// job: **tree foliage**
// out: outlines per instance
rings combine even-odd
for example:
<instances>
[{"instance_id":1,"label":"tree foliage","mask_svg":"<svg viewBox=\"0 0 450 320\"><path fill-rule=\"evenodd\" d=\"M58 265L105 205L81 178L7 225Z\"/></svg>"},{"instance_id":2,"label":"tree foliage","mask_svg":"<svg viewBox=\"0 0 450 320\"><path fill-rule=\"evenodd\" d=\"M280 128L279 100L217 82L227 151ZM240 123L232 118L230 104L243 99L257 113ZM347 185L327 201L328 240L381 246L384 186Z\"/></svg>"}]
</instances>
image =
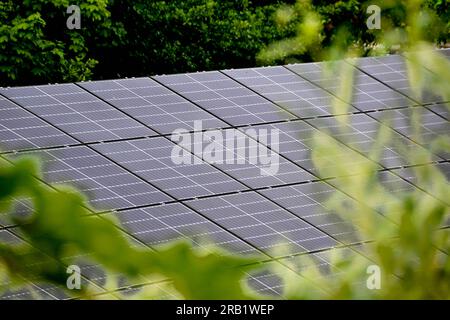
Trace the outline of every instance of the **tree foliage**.
<instances>
[{"instance_id":1,"label":"tree foliage","mask_svg":"<svg viewBox=\"0 0 450 320\"><path fill-rule=\"evenodd\" d=\"M277 63L285 61L260 57L259 61L254 57L269 43L294 36L297 29L297 22L305 14L300 11L292 11L288 5L296 1L262 0L258 1L214 0L176 0L166 1L144 0L87 0L80 2L81 12L81 30L70 30L66 28L66 8L72 3L67 0L0 0L0 85L15 85L74 81L131 76L137 76L229 68L252 67L258 64ZM328 47L341 33L344 26L347 31L345 38L347 43L357 43L368 48L374 45L375 36L374 32L365 32L367 2L354 0L340 1L316 1L311 2L311 8L318 16L323 29L320 33L323 45ZM440 32L432 25L427 33L428 40L435 43L447 43L449 34L449 6L447 1L429 0L423 5L434 18L438 17L447 28ZM402 27L405 9L399 0L380 1L384 15L397 27ZM297 58L307 61L315 58L307 53L298 53ZM305 47L307 39L296 39L296 46ZM293 13L290 19L285 19L289 12ZM376 0L369 4L378 4ZM274 23L274 18L278 21L278 25Z\"/></svg>"}]
</instances>

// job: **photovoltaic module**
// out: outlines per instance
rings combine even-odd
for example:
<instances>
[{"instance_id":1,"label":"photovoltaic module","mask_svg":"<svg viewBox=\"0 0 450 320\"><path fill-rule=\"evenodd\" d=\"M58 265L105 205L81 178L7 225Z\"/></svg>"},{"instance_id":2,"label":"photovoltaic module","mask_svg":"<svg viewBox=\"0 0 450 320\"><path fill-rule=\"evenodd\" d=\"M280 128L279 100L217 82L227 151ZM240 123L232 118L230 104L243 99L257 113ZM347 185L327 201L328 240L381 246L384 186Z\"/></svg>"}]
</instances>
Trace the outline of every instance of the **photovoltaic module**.
<instances>
[{"instance_id":1,"label":"photovoltaic module","mask_svg":"<svg viewBox=\"0 0 450 320\"><path fill-rule=\"evenodd\" d=\"M34 155L43 160L43 184L73 184L86 194L92 207L89 219L113 215L120 224L120 230L133 245L146 247L149 251L175 239L190 239L195 245L206 246L205 239L233 253L257 256L267 265L278 264L278 269L300 277L303 267L292 268L290 262L296 255L308 255L326 269L330 263L329 250L335 248L352 255L362 255L359 245L367 239L360 239L355 224L343 220L323 204L332 193L339 193L351 204L358 200L338 182L345 177L333 172L319 172L312 160L313 137L320 133L331 137L336 145L355 154L346 164L352 169L368 159L374 163L383 182L393 196L407 190L426 193L450 206L448 199L423 188L412 172L412 167L435 165L449 178L450 174L450 154L432 148L431 142L438 136L450 137L448 102L442 97L426 92L421 100L415 97L409 85L404 56L393 55L388 57L364 58L348 62L354 70L355 81L352 100L339 96L338 88L342 79L335 75L323 76L326 63L310 63L271 67L216 71L126 79L8 88L0 88L0 161L7 163L20 155ZM283 288L276 274L263 272L249 275L249 284L261 293L283 297ZM78 257L85 273L83 280L105 292L105 276L100 267L90 263L88 257ZM0 215L0 242L19 243L23 241L17 226ZM201 135L201 141L215 141L223 150L215 153L223 162L211 161L205 154L204 146L195 142L195 135ZM42 299L64 299L65 295L53 286L32 283ZM396 146L407 146L416 153L431 152L431 164L405 158ZM390 136L389 143L381 145L374 156L377 134L382 126ZM28 215L32 210L26 199L18 199L14 214ZM420 112L422 136L417 137L410 121L414 112ZM375 220L386 222L383 213L369 203L363 203ZM194 143L179 147L173 133L189 135ZM4 294L3 299L31 298L31 292L24 291ZM276 148L264 133L278 131ZM333 106L332 99L340 100L346 107L337 111ZM158 287L157 283L143 278L140 285ZM174 163L174 152L179 153L179 163ZM266 161L276 159L276 168ZM450 50L441 50L449 58Z\"/></svg>"}]
</instances>

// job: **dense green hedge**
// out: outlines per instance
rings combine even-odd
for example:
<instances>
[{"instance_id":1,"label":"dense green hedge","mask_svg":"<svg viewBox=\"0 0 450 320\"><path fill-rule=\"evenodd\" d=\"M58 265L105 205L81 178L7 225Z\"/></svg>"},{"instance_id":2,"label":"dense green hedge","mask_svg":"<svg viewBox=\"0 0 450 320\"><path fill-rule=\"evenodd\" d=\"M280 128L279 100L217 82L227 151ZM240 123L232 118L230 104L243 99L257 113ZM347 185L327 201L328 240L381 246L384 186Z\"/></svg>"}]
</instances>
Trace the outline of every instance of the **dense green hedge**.
<instances>
[{"instance_id":1,"label":"dense green hedge","mask_svg":"<svg viewBox=\"0 0 450 320\"><path fill-rule=\"evenodd\" d=\"M166 1L144 0L80 0L82 30L67 30L66 25L66 9L73 1L65 0L0 0L0 85L58 82L182 72L226 68L248 67L257 65L255 57L267 44L295 34L295 21L282 27L276 25L273 18L277 8L286 3L293 4L295 0L243 0L171 0ZM313 1L314 9L322 15L327 40L333 38L337 25L347 24L352 32L349 41L371 42L370 33L365 33L364 1L348 0L344 1ZM433 8L447 25L449 20L449 3L442 0L426 0L427 5ZM430 31L435 41L447 41L448 33L435 35Z\"/></svg>"},{"instance_id":2,"label":"dense green hedge","mask_svg":"<svg viewBox=\"0 0 450 320\"><path fill-rule=\"evenodd\" d=\"M14 0L0 0L0 16L2 23L0 30L0 85L72 81L93 78L108 78L247 66L255 65L255 56L264 45L293 33L294 25L280 29L273 22L272 17L278 6L277 1L187 0L154 1L150 0L89 0L81 2L81 30L67 30L66 25L66 9L72 2L68 0L25 0L18 3Z\"/></svg>"},{"instance_id":3,"label":"dense green hedge","mask_svg":"<svg viewBox=\"0 0 450 320\"><path fill-rule=\"evenodd\" d=\"M272 17L277 7L274 1L257 1L253 3L249 1L223 0L181 0L159 1L137 0L130 1L120 0L114 2L112 9L113 17L120 16L128 33L124 46L120 47L108 63L98 66L103 69L100 73L109 77L120 75L134 75L170 73L236 67L251 66L255 65L255 56L265 45L273 41L293 34L294 25L281 29L277 28L273 21ZM114 63L118 58L121 63ZM112 70L111 65L115 66Z\"/></svg>"}]
</instances>

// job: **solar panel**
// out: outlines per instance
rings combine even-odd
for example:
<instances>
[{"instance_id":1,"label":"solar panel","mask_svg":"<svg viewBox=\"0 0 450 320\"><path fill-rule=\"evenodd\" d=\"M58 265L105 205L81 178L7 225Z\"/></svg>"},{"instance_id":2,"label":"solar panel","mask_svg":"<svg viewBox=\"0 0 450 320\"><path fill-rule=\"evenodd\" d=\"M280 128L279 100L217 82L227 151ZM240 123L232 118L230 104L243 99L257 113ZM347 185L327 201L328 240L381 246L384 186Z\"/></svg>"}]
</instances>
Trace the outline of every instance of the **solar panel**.
<instances>
[{"instance_id":1,"label":"solar panel","mask_svg":"<svg viewBox=\"0 0 450 320\"><path fill-rule=\"evenodd\" d=\"M98 209L114 209L134 207L137 206L158 203L171 200L168 196L120 167L111 161L92 150L83 146L78 147L42 151L29 152L25 154L38 156L42 158L44 163L44 177L46 181L56 184L73 184L89 196L91 204Z\"/></svg>"},{"instance_id":2,"label":"solar panel","mask_svg":"<svg viewBox=\"0 0 450 320\"><path fill-rule=\"evenodd\" d=\"M326 73L327 67L326 63L309 63L305 64L298 64L288 65L287 68L296 73L302 77L328 91L345 102L351 104L361 111L380 110L391 108L415 105L412 101L378 81L356 69L353 69L354 80L353 87L353 94L350 100L338 91L344 79L341 79L339 74L335 72Z\"/></svg>"},{"instance_id":3,"label":"solar panel","mask_svg":"<svg viewBox=\"0 0 450 320\"><path fill-rule=\"evenodd\" d=\"M272 67L245 69L227 70L223 72L276 104L287 109L296 115L301 118L305 118L339 114L339 110L333 110L331 103L332 96L327 92L300 77L291 71L284 67L279 66L277 67ZM348 112L358 112L355 108L349 106Z\"/></svg>"},{"instance_id":4,"label":"solar panel","mask_svg":"<svg viewBox=\"0 0 450 320\"><path fill-rule=\"evenodd\" d=\"M415 172L416 168L412 167L408 168L401 168L392 171L394 172L406 180L417 186L432 196L449 205L450 205L450 202L448 198L448 190L441 190L437 188L429 188L429 181L424 181L423 178L419 178ZM438 169L448 181L450 178L450 163L447 162L443 163L439 163L432 166ZM418 170L426 169L427 165L417 167Z\"/></svg>"},{"instance_id":5,"label":"solar panel","mask_svg":"<svg viewBox=\"0 0 450 320\"><path fill-rule=\"evenodd\" d=\"M114 80L78 83L83 87L124 112L162 134L168 134L180 128L190 131L194 130L194 121L201 121L204 129L219 128L228 126L224 122L196 106L185 99L166 88L150 78L139 78L135 79Z\"/></svg>"},{"instance_id":6,"label":"solar panel","mask_svg":"<svg viewBox=\"0 0 450 320\"><path fill-rule=\"evenodd\" d=\"M371 239L360 239L360 233L355 228L358 222L354 218L347 215L345 220L327 206L327 200L335 193L339 193L340 197L346 198L347 208L356 207L356 202L352 199L324 182L316 182L314 183L304 184L270 189L261 191L265 196L286 208L298 216L342 242L347 243L357 243L355 242ZM386 223L388 221L380 221L385 219L368 208L366 209L365 215L371 215L373 220Z\"/></svg>"},{"instance_id":7,"label":"solar panel","mask_svg":"<svg viewBox=\"0 0 450 320\"><path fill-rule=\"evenodd\" d=\"M337 176L338 172L333 172L333 175L327 175L323 169L320 173L312 159L313 138L321 132L304 121L290 121L286 122L273 124L264 124L253 127L255 128L269 130L278 130L279 134L279 154L300 166L312 174L317 178L321 178L323 179ZM347 150L348 154L351 154L351 157L345 159L349 166L357 166L367 160L364 157L343 145L342 143L341 147ZM317 160L321 159L319 155L315 155ZM334 162L329 162L332 167ZM322 168L327 167L324 163ZM246 126L240 129L245 130ZM328 155L324 155L325 157L329 157Z\"/></svg>"},{"instance_id":8,"label":"solar panel","mask_svg":"<svg viewBox=\"0 0 450 320\"><path fill-rule=\"evenodd\" d=\"M253 124L290 119L294 117L273 104L220 72L214 71L208 72L162 76L157 76L153 78L162 83L184 97L195 103L224 121L234 126Z\"/></svg>"},{"instance_id":9,"label":"solar panel","mask_svg":"<svg viewBox=\"0 0 450 320\"><path fill-rule=\"evenodd\" d=\"M11 151L36 148L42 148L56 146L76 144L78 142L56 128L52 126L10 101L0 96L0 151Z\"/></svg>"},{"instance_id":10,"label":"solar panel","mask_svg":"<svg viewBox=\"0 0 450 320\"><path fill-rule=\"evenodd\" d=\"M25 286L15 289L11 281L7 279L3 279L0 283L0 300L30 300L38 298L48 300L56 300L67 299L68 297L61 289L51 284L42 283L42 280L37 278L25 281ZM16 245L28 245L22 239L18 237L19 232L16 227L6 230L0 230L0 243ZM87 285L86 278L81 279L83 287ZM35 261L35 267L41 262ZM34 266L20 266L25 268ZM95 285L91 282L90 285ZM103 290L97 287L95 287L98 289Z\"/></svg>"},{"instance_id":11,"label":"solar panel","mask_svg":"<svg viewBox=\"0 0 450 320\"><path fill-rule=\"evenodd\" d=\"M278 143L278 139L274 139L273 132L269 131L263 131L266 138L265 144L258 142L262 140L261 127L255 127L253 128L242 128L242 132L236 129L228 129L220 131L219 139L214 142L218 152L222 153L223 159L217 159L217 161L212 161L204 157L205 149L203 141L195 141L193 144L193 153L200 157L203 157L204 161L214 163L214 166L251 188L260 188L291 183L305 182L316 179L312 175L285 159L280 157L276 150L268 148ZM254 139L248 138L252 135L246 130L250 129L254 135Z\"/></svg>"},{"instance_id":12,"label":"solar panel","mask_svg":"<svg viewBox=\"0 0 450 320\"><path fill-rule=\"evenodd\" d=\"M10 88L0 89L0 93L4 95L29 111L33 113L79 140L83 142L92 142L121 139L134 137L155 135L155 132L140 124L109 105L103 102L79 87L73 84L65 84L61 85L56 85Z\"/></svg>"},{"instance_id":13,"label":"solar panel","mask_svg":"<svg viewBox=\"0 0 450 320\"><path fill-rule=\"evenodd\" d=\"M381 120L394 129L410 139L426 147L431 150L433 144L438 137L441 139L446 137L450 141L450 126L449 122L436 114L424 108L406 108L408 109L403 109L383 111L372 113L371 116L379 120ZM436 151L442 159L450 159L450 153ZM417 124L419 127L419 132L414 128ZM413 119L416 119L416 124L412 123Z\"/></svg>"},{"instance_id":14,"label":"solar panel","mask_svg":"<svg viewBox=\"0 0 450 320\"><path fill-rule=\"evenodd\" d=\"M376 206L371 200L361 199L360 193L358 195L359 190L355 190L348 182L351 177L341 177L334 179L328 180L329 184L333 186L342 192L382 215L386 215L391 217L396 215L395 210L402 210L402 208L392 207L391 204L397 204L399 199L406 193L410 193L413 191L420 192L414 185L401 178L397 173L397 170L391 170L389 171L381 171L377 172L376 176L382 188L384 198L382 206ZM373 178L373 173L368 171L367 173L358 175L367 181L371 181ZM374 189L372 191L376 193L381 190Z\"/></svg>"},{"instance_id":15,"label":"solar panel","mask_svg":"<svg viewBox=\"0 0 450 320\"><path fill-rule=\"evenodd\" d=\"M275 256L279 256L322 249L331 247L335 245L336 241L316 228L308 224L265 198L254 192L250 192L243 194L238 194L202 199L187 201L186 203L200 212L226 229L231 231L243 239L270 255Z\"/></svg>"},{"instance_id":16,"label":"solar panel","mask_svg":"<svg viewBox=\"0 0 450 320\"><path fill-rule=\"evenodd\" d=\"M428 91L422 92L422 97L418 97L413 91L409 83L407 66L403 57L396 55L390 56L359 59L357 64L360 69L369 74L376 79L406 96L420 103L431 103L444 102L445 99L429 92Z\"/></svg>"},{"instance_id":17,"label":"solar panel","mask_svg":"<svg viewBox=\"0 0 450 320\"><path fill-rule=\"evenodd\" d=\"M203 162L188 164L174 164L171 157L172 151L175 145L171 140L160 137L138 140L117 142L99 145L95 145L94 148L147 181L164 190L175 198L181 199L239 191L247 188L210 165Z\"/></svg>"},{"instance_id":18,"label":"solar panel","mask_svg":"<svg viewBox=\"0 0 450 320\"><path fill-rule=\"evenodd\" d=\"M233 252L258 257L268 268L243 280L261 294L284 297L284 286L278 273L290 273L295 280L307 267L296 257L305 255L315 261L326 276L333 277L329 249L342 245L348 254L364 254L361 242L366 240L358 228L360 220L358 216L346 217L338 214L327 201L332 195L344 200L349 213L356 207L377 224L391 223L390 218L404 192L414 192L448 204L447 191L430 188L414 175L414 168L431 163L437 166L448 181L450 174L448 153L435 150L434 138L449 135L447 106L431 95L426 95L427 106L418 107L410 92L403 60L396 55L383 58L363 58L355 69L354 101L346 101L348 110L334 110L331 103L342 80L333 73L323 78L325 63L231 70L70 84L0 89L0 137L5 157L12 159L19 154L40 156L43 160L45 182L57 185L74 184L87 194L93 209L87 220L114 217L121 234L134 246L156 251L169 241L190 239L193 244L206 250L213 244ZM349 176L331 169L337 159L328 154L313 153L313 143L319 134L328 134L342 150L346 150L345 162L353 174L369 158L373 161L386 196L382 204L376 206L349 187ZM103 295L106 275L100 266L92 262L88 254L78 258L86 277ZM153 287L164 291L166 286L141 276L133 288L121 281L120 292L135 293L142 287ZM0 242L9 242L17 234L12 221L0 215ZM33 282L43 299L65 299L56 287ZM34 210L27 198L15 199L14 216L26 216ZM421 115L421 136L416 136L410 122L413 112ZM386 123L387 140L377 145L377 135ZM188 143L182 144L174 134L176 130L189 136ZM317 170L316 160L330 165L324 170ZM409 156L423 153L430 155L425 160ZM17 297L31 297L30 291L17 292ZM166 291L167 298L178 298L172 292ZM5 298L15 298L9 291Z\"/></svg>"},{"instance_id":19,"label":"solar panel","mask_svg":"<svg viewBox=\"0 0 450 320\"><path fill-rule=\"evenodd\" d=\"M349 259L358 255L357 251L346 248L340 248L330 251L326 251L308 254L307 256L303 255L293 256L277 260L279 264L275 262L270 262L263 264L265 268L252 274L254 277L249 279L250 286L262 294L284 298L287 298L285 285L288 280L291 287L304 282L309 283L310 287L299 286L297 294L307 294L311 297L319 297L322 290L329 290L330 287L324 288L318 286L320 280L326 278L330 280L327 284L332 285L339 275L339 267L334 257L341 257ZM359 279L355 282L349 283L349 285L356 286L366 286L366 279ZM368 259L360 256L360 261L364 263L368 266L374 263ZM309 272L314 264L320 272L319 274Z\"/></svg>"},{"instance_id":20,"label":"solar panel","mask_svg":"<svg viewBox=\"0 0 450 320\"><path fill-rule=\"evenodd\" d=\"M390 135L389 139L380 145L377 144L377 136L382 125L377 121L365 114L353 114L348 116L348 122L344 124L342 121L338 121L340 116L329 118L312 119L307 121L312 125L322 132L327 132L346 145L363 154L370 159L381 164L386 168L393 168L406 165L419 164L420 160L414 157L410 157L401 149L407 147L409 152L417 154L422 153L429 153L422 147L414 143L408 139L387 127L385 129ZM376 154L373 149L377 149Z\"/></svg>"},{"instance_id":21,"label":"solar panel","mask_svg":"<svg viewBox=\"0 0 450 320\"><path fill-rule=\"evenodd\" d=\"M224 229L222 229L207 219L198 214L188 207L180 203L175 203L156 206L119 211L111 214L117 217L120 221L122 227L135 237L147 244L153 247L162 245L170 241L191 239L198 246L202 246L211 242L216 245L225 248L234 253L247 254L251 254L255 255L259 253L252 247Z\"/></svg>"}]
</instances>

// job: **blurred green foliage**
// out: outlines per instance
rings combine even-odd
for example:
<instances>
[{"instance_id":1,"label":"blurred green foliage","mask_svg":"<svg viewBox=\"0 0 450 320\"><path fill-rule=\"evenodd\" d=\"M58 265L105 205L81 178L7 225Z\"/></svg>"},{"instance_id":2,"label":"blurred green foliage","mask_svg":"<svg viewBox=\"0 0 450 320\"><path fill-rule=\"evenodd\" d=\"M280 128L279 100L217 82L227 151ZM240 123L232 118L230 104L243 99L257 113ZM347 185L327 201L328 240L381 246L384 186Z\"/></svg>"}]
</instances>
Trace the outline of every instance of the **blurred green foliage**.
<instances>
[{"instance_id":1,"label":"blurred green foliage","mask_svg":"<svg viewBox=\"0 0 450 320\"><path fill-rule=\"evenodd\" d=\"M283 63L295 61L317 61L334 59L338 58L337 51L346 52L348 48L358 49L358 55L363 56L397 52L410 49L404 41L408 39L407 31L411 16L409 12L416 11L419 19L423 24L421 40L437 45L443 45L448 43L450 34L450 6L448 2L439 0L417 1L392 0L374 1L358 1L354 0L342 1L317 1L299 0L294 5L286 6L276 14L276 21L280 26L299 20L296 36L272 44L258 55L259 62L264 64ZM370 15L367 11L369 5L378 5L381 9L381 29L368 30L366 23ZM389 30L389 37L384 33Z\"/></svg>"},{"instance_id":2,"label":"blurred green foliage","mask_svg":"<svg viewBox=\"0 0 450 320\"><path fill-rule=\"evenodd\" d=\"M76 264L76 257L86 254L109 273L117 273L128 278L131 283L139 277L153 275L171 279L172 285L178 294L187 299L241 299L253 297L241 285L240 281L246 270L242 265L254 262L253 258L232 257L219 250L208 250L193 249L191 245L185 242L175 243L156 252L145 248L133 248L116 226L117 222L101 217L88 217L93 214L86 206L85 198L76 190L68 186L49 187L38 180L39 168L36 161L31 158L21 158L10 164L3 160L0 164L0 194L1 212L13 212L12 205L16 199L26 198L31 199L33 214L24 219L11 215L13 224L19 225L20 234L27 243L12 245L0 244L0 264L11 280L22 285L29 281L53 283L64 290L68 275L66 271L67 265ZM68 293L87 297L100 293L91 286L83 286L81 291Z\"/></svg>"},{"instance_id":3,"label":"blurred green foliage","mask_svg":"<svg viewBox=\"0 0 450 320\"><path fill-rule=\"evenodd\" d=\"M351 133L342 143L353 148L343 147L330 132L322 131L314 136L312 159L322 176L339 176L332 182L342 192L335 192L324 205L331 211L337 212L343 219L356 225L362 239L369 239L371 243L357 248L361 255L344 256L335 250L331 258L332 273L340 275L330 279L329 272L323 273L315 261L311 261L312 267L307 270L303 279L313 279L324 291L304 291L304 280L293 282L288 276L285 280L289 297L295 299L325 298L330 299L450 299L450 233L448 227L450 207L445 200L450 198L449 180L433 161L432 152L449 152L450 132L427 143L427 149L416 149L414 145L406 146L394 141L388 120L381 126L377 139L368 153L358 149L351 139ZM398 15L384 17L382 29L374 33L373 53L389 52L394 45L403 51L412 95L418 101L422 101L422 95L426 92L441 96L444 101L450 101L450 61L434 49L430 43L435 35L449 32L445 25L439 22L433 12L425 9L423 0L407 1L386 1L380 6L402 13L402 21L397 20ZM353 98L355 57L364 54L365 48L358 43L346 41L351 33L345 23L336 26L336 35L330 44L324 43L324 27L322 17L310 1L298 1L295 6L284 9L280 14L286 22L294 16L300 20L297 36L274 44L259 56L268 59L278 59L302 55L308 55L317 59L330 59L325 77L343 79L334 94L333 105L337 113L345 113ZM428 163L427 165L410 167L418 187L392 194L392 187L385 181L377 166L385 147L395 150L409 163ZM368 278L367 267L372 264L380 268L382 278L380 290L368 290L364 280ZM421 107L416 107L410 120L415 141L424 142L421 130ZM338 131L345 134L349 129L349 117L339 117ZM372 210L385 217L384 221L373 218L377 215L370 214ZM302 257L292 264L304 264L308 257ZM349 165L355 158L359 159L357 168ZM352 205L348 205L348 195L357 201ZM429 30L441 31L432 35ZM347 59L348 63L333 59Z\"/></svg>"}]
</instances>

